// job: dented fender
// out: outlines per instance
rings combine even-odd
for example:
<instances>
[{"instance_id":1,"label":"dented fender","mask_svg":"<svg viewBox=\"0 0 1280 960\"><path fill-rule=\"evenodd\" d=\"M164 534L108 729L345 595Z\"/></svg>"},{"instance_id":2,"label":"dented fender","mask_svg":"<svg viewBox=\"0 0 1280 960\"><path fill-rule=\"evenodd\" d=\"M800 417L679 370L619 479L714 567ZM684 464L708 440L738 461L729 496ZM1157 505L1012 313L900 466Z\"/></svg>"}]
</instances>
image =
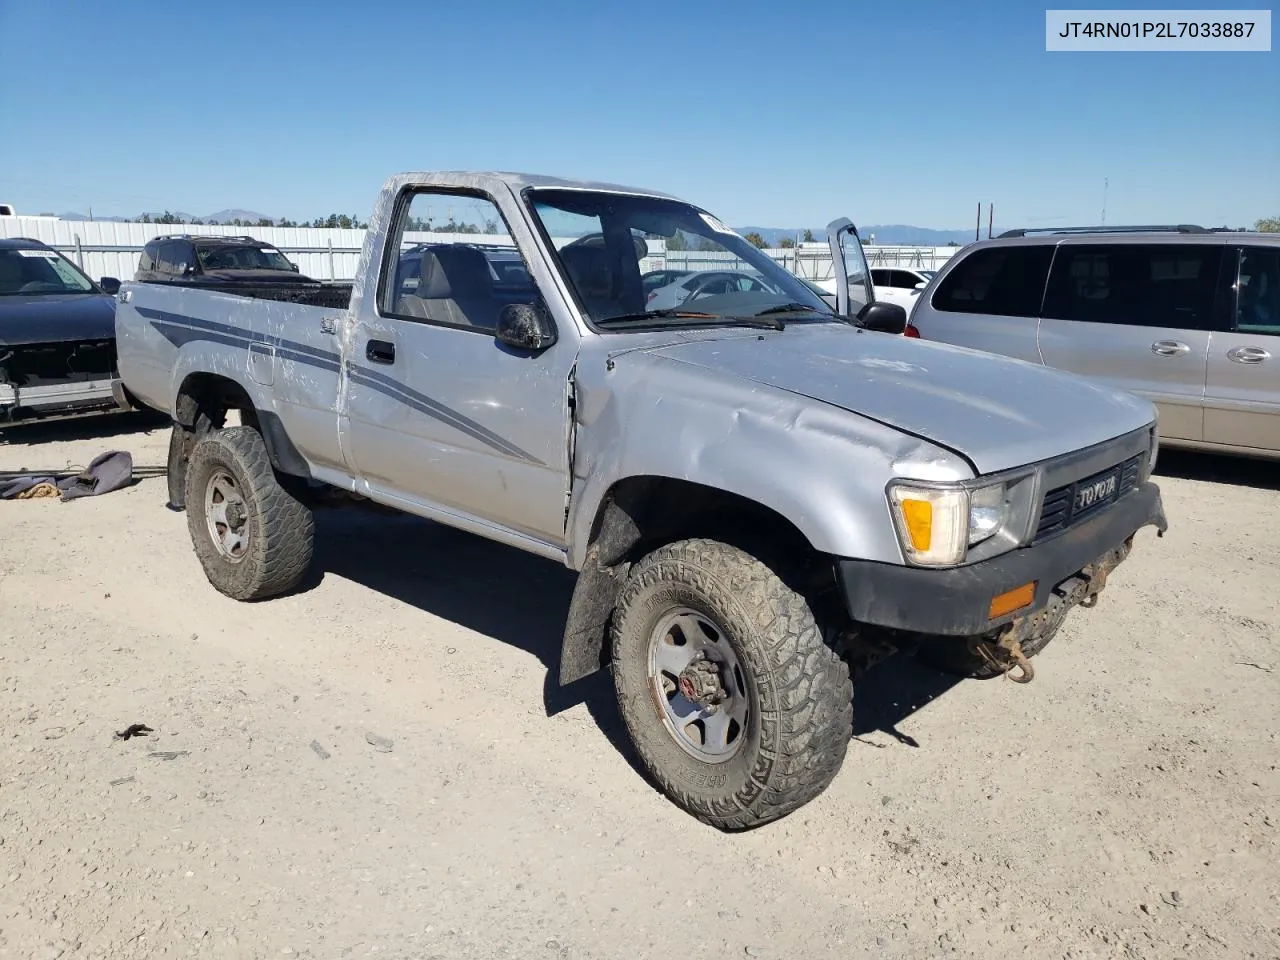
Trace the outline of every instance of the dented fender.
<instances>
[{"instance_id":1,"label":"dented fender","mask_svg":"<svg viewBox=\"0 0 1280 960\"><path fill-rule=\"evenodd\" d=\"M902 564L903 560L885 494L886 483L893 476L943 480L972 478L973 472L961 457L915 436L812 398L664 357L630 342L624 352L608 354L599 338L585 345L576 376L576 431L570 508L567 520L568 564L581 571L586 561L597 516L615 484L632 477L658 477L686 481L733 493L772 509L795 525L815 550L835 555ZM757 333L732 330L726 335L764 340ZM712 337L725 338L727 331L713 331Z\"/></svg>"}]
</instances>

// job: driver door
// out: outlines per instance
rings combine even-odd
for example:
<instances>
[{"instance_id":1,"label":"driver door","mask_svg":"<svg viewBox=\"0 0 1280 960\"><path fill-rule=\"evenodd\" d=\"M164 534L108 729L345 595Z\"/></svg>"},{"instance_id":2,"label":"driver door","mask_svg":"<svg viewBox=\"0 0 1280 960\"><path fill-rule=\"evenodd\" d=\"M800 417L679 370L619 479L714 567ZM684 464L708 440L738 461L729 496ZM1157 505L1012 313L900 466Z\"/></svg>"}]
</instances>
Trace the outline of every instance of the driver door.
<instances>
[{"instance_id":1,"label":"driver door","mask_svg":"<svg viewBox=\"0 0 1280 960\"><path fill-rule=\"evenodd\" d=\"M561 330L558 341L539 351L518 350L494 337L499 315L507 304L535 304L543 299L498 201L474 191L422 187L406 190L397 203L379 284L361 303L346 363L348 438L356 473L376 499L395 502L414 512L491 534L510 531L548 547L563 548L568 475L569 381L578 341ZM513 269L513 258L521 260L522 271Z\"/></svg>"}]
</instances>

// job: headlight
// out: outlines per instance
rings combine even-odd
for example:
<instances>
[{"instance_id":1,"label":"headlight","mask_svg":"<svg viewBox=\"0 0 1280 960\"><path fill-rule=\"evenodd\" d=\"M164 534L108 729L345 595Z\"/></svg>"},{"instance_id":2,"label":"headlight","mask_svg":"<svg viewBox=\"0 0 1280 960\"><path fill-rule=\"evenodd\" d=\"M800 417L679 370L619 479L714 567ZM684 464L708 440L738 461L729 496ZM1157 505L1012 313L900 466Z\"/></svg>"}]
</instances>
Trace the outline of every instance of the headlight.
<instances>
[{"instance_id":1,"label":"headlight","mask_svg":"<svg viewBox=\"0 0 1280 960\"><path fill-rule=\"evenodd\" d=\"M972 546L985 540L996 533L1005 523L1008 513L1007 490L1005 483L1000 483L974 490L970 494L970 509L968 527L969 534L968 545Z\"/></svg>"},{"instance_id":2,"label":"headlight","mask_svg":"<svg viewBox=\"0 0 1280 960\"><path fill-rule=\"evenodd\" d=\"M1008 484L1000 482L980 487L952 487L896 482L889 487L890 500L899 539L909 560L919 565L936 566L956 565L963 561L968 549L989 539L1006 526L1009 518Z\"/></svg>"}]
</instances>

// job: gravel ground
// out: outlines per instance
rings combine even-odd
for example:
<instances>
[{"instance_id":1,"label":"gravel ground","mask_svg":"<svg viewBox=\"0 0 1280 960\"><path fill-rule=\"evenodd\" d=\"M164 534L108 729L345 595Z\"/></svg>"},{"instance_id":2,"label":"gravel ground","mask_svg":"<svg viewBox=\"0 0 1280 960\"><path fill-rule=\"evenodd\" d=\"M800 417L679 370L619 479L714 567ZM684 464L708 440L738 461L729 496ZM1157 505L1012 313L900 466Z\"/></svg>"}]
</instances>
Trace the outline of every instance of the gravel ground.
<instances>
[{"instance_id":1,"label":"gravel ground","mask_svg":"<svg viewBox=\"0 0 1280 960\"><path fill-rule=\"evenodd\" d=\"M554 684L558 642L573 579L562 567L423 521L344 510L320 515L315 578L298 594L254 605L228 601L209 587L192 552L183 516L166 510L163 478L91 500L0 503L0 957L401 958L871 957L1280 958L1280 468L1164 452L1160 469L1172 529L1162 540L1148 527L1093 611L1078 611L1040 659L1034 683L955 682L900 656L873 669L855 690L855 741L832 788L791 818L743 835L724 835L694 821L653 790L636 770L603 675L562 690ZM0 446L0 469L77 467L106 449L130 449L138 466L162 465L168 434L141 419L117 419L13 430ZM115 739L131 723L148 724L151 735Z\"/></svg>"}]
</instances>

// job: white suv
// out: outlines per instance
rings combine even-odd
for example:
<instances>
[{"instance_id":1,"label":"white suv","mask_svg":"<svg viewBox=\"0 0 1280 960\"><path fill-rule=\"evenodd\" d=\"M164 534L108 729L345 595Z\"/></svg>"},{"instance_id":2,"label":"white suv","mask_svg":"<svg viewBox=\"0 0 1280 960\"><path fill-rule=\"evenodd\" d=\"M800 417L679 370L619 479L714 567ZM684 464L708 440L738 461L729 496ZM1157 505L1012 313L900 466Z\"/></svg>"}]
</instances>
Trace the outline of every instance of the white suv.
<instances>
[{"instance_id":1,"label":"white suv","mask_svg":"<svg viewBox=\"0 0 1280 960\"><path fill-rule=\"evenodd\" d=\"M1148 398L1158 406L1161 442L1168 445L1280 459L1280 235L1218 230L1182 225L1163 227L1076 228L1041 232L1018 230L969 245L945 264L911 312L907 335L997 353L1091 377Z\"/></svg>"}]
</instances>

